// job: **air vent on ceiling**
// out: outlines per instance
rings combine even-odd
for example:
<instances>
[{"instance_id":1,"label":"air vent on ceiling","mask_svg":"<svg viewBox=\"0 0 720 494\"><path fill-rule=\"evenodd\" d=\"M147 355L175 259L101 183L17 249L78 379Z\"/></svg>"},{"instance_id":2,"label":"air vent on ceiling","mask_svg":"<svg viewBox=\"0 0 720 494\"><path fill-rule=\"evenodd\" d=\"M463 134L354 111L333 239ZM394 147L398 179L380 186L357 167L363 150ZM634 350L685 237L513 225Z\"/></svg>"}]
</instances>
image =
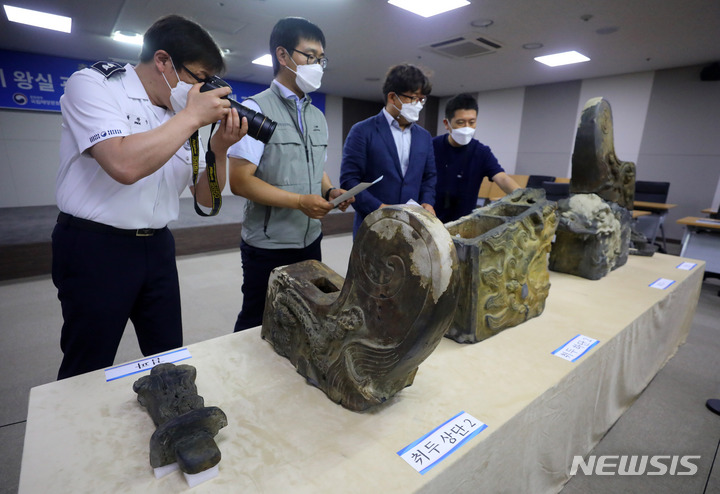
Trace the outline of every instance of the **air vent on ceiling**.
<instances>
[{"instance_id":1,"label":"air vent on ceiling","mask_svg":"<svg viewBox=\"0 0 720 494\"><path fill-rule=\"evenodd\" d=\"M441 55L457 59L463 59L492 53L503 47L499 43L484 36L481 36L476 33L474 34L462 35L453 37L445 40L436 42L422 47L424 49L432 51Z\"/></svg>"}]
</instances>

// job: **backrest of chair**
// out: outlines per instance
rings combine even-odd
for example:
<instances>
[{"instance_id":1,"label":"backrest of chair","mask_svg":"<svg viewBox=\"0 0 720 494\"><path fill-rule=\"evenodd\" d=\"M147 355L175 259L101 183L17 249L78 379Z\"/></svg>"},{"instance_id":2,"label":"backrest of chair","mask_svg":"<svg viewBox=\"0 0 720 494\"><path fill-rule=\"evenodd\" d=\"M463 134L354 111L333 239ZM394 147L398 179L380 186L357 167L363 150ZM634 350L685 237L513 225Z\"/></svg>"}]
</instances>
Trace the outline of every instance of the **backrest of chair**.
<instances>
[{"instance_id":1,"label":"backrest of chair","mask_svg":"<svg viewBox=\"0 0 720 494\"><path fill-rule=\"evenodd\" d=\"M561 199L569 197L570 193L570 183L560 183L552 181L546 181L541 183L541 187L545 190L547 199L553 201L557 201Z\"/></svg>"},{"instance_id":2,"label":"backrest of chair","mask_svg":"<svg viewBox=\"0 0 720 494\"><path fill-rule=\"evenodd\" d=\"M635 195L634 199L637 201L641 201L661 203L666 203L669 191L670 182L640 181L636 180L635 185Z\"/></svg>"},{"instance_id":3,"label":"backrest of chair","mask_svg":"<svg viewBox=\"0 0 720 494\"><path fill-rule=\"evenodd\" d=\"M534 175L530 175L528 179L527 186L529 188L543 188L543 182L553 182L556 177L554 176Z\"/></svg>"}]
</instances>

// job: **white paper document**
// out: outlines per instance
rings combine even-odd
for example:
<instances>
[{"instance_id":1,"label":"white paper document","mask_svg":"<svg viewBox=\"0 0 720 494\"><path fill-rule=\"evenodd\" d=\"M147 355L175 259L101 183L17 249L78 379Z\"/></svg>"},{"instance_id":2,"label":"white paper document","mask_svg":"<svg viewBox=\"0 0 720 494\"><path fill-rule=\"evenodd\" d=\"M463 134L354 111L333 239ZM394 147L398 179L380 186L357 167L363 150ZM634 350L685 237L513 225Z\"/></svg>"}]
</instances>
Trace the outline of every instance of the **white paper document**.
<instances>
[{"instance_id":1,"label":"white paper document","mask_svg":"<svg viewBox=\"0 0 720 494\"><path fill-rule=\"evenodd\" d=\"M378 182L384 177L382 175L372 182L362 182L334 199L328 201L336 207L343 202L353 197L364 190Z\"/></svg>"}]
</instances>

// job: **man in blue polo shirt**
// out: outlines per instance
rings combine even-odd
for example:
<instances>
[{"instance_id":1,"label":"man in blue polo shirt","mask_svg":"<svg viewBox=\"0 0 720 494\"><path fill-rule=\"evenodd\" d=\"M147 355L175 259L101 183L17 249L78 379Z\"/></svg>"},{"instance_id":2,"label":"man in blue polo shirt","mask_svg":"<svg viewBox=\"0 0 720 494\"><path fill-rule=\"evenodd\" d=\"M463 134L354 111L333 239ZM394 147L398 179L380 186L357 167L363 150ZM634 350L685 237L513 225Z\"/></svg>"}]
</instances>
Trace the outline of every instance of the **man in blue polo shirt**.
<instances>
[{"instance_id":1,"label":"man in blue polo shirt","mask_svg":"<svg viewBox=\"0 0 720 494\"><path fill-rule=\"evenodd\" d=\"M450 222L468 214L476 207L480 185L486 176L500 187L507 194L520 187L501 167L489 147L473 138L477 121L478 103L470 94L462 93L449 100L446 106L444 124L449 133L433 138L433 143L437 173L435 209L438 218L444 223Z\"/></svg>"}]
</instances>

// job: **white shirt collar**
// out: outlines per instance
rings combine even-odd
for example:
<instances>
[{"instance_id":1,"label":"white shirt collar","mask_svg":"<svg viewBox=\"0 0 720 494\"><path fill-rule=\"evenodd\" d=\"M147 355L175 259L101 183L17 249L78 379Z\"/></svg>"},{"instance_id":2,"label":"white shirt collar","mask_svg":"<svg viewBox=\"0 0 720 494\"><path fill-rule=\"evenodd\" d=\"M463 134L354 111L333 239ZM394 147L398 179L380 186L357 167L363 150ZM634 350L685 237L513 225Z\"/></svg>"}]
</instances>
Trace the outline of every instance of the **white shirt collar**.
<instances>
[{"instance_id":1,"label":"white shirt collar","mask_svg":"<svg viewBox=\"0 0 720 494\"><path fill-rule=\"evenodd\" d=\"M402 131L411 129L412 125L415 123L411 123L404 129L401 128L397 119L392 116L386 109L387 108L383 107L382 112L391 128L392 127L393 127L402 132Z\"/></svg>"},{"instance_id":2,"label":"white shirt collar","mask_svg":"<svg viewBox=\"0 0 720 494\"><path fill-rule=\"evenodd\" d=\"M297 101L302 102L306 99L304 95L303 98L299 98L294 92L279 82L274 78L273 84L277 85L281 92L284 98L288 98L293 99Z\"/></svg>"},{"instance_id":3,"label":"white shirt collar","mask_svg":"<svg viewBox=\"0 0 720 494\"><path fill-rule=\"evenodd\" d=\"M123 80L123 84L129 97L136 99L142 99L149 100L149 97L145 89L134 68L131 64L125 64L125 77Z\"/></svg>"}]
</instances>

